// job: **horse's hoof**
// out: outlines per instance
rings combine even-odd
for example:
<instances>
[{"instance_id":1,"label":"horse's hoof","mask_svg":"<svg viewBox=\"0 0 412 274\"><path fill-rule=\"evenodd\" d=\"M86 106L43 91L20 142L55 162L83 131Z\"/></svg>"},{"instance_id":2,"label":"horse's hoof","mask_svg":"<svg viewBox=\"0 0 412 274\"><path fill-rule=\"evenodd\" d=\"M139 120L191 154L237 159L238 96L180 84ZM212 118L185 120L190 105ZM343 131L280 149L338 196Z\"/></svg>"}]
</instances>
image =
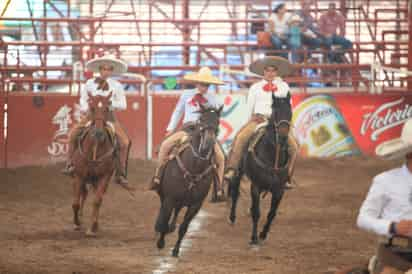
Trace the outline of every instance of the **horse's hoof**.
<instances>
[{"instance_id":1,"label":"horse's hoof","mask_svg":"<svg viewBox=\"0 0 412 274\"><path fill-rule=\"evenodd\" d=\"M92 231L91 229L88 229L85 234L88 238L89 237L93 238L97 236L97 233Z\"/></svg>"},{"instance_id":2,"label":"horse's hoof","mask_svg":"<svg viewBox=\"0 0 412 274\"><path fill-rule=\"evenodd\" d=\"M230 216L229 219L229 223L232 225L234 225L236 221L236 217L234 216Z\"/></svg>"},{"instance_id":3,"label":"horse's hoof","mask_svg":"<svg viewBox=\"0 0 412 274\"><path fill-rule=\"evenodd\" d=\"M250 241L249 244L249 245L253 247L254 246L258 246L259 245L259 241L256 239L254 239Z\"/></svg>"},{"instance_id":4,"label":"horse's hoof","mask_svg":"<svg viewBox=\"0 0 412 274\"><path fill-rule=\"evenodd\" d=\"M172 254L172 256L176 258L179 257L179 251L177 249L173 249Z\"/></svg>"},{"instance_id":5,"label":"horse's hoof","mask_svg":"<svg viewBox=\"0 0 412 274\"><path fill-rule=\"evenodd\" d=\"M157 248L159 249L163 249L165 246L165 240L163 239L159 239L157 242Z\"/></svg>"},{"instance_id":6,"label":"horse's hoof","mask_svg":"<svg viewBox=\"0 0 412 274\"><path fill-rule=\"evenodd\" d=\"M75 232L76 231L80 231L81 229L81 225L79 225L75 224L74 227Z\"/></svg>"},{"instance_id":7,"label":"horse's hoof","mask_svg":"<svg viewBox=\"0 0 412 274\"><path fill-rule=\"evenodd\" d=\"M262 232L259 234L259 239L263 241L266 240L267 236L267 234Z\"/></svg>"}]
</instances>

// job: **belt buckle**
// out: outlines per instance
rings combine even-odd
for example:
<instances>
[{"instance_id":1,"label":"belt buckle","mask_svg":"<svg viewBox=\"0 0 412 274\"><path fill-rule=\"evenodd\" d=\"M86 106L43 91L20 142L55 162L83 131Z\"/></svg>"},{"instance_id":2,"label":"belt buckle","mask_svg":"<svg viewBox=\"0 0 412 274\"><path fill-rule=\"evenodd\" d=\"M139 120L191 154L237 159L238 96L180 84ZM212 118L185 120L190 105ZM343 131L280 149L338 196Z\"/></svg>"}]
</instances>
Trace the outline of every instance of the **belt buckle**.
<instances>
[{"instance_id":1,"label":"belt buckle","mask_svg":"<svg viewBox=\"0 0 412 274\"><path fill-rule=\"evenodd\" d=\"M409 246L409 240L408 238L396 237L392 239L392 245L404 248L408 248Z\"/></svg>"}]
</instances>

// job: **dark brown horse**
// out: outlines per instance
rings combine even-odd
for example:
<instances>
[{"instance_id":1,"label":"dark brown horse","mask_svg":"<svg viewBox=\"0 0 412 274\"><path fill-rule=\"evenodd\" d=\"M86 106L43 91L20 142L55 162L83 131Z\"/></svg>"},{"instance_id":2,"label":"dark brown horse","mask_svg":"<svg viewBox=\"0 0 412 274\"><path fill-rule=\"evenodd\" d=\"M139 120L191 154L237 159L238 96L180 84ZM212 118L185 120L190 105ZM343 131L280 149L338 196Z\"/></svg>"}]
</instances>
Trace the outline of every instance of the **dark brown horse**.
<instances>
[{"instance_id":1,"label":"dark brown horse","mask_svg":"<svg viewBox=\"0 0 412 274\"><path fill-rule=\"evenodd\" d=\"M157 248L162 249L165 245L165 234L175 231L177 217L180 211L184 207L188 207L183 221L179 228L179 232L178 239L173 250L172 255L176 257L178 256L181 243L190 223L200 209L204 200L208 194L214 175L214 168L213 157L220 115L222 109L207 108L201 107L201 115L198 121L189 135L189 139L187 143L182 145L178 152L175 153L176 157L168 162L162 175L159 194L161 202L160 211L155 226L155 230L160 233L157 243ZM173 212L173 221L169 222Z\"/></svg>"},{"instance_id":2,"label":"dark brown horse","mask_svg":"<svg viewBox=\"0 0 412 274\"><path fill-rule=\"evenodd\" d=\"M288 135L290 122L292 115L292 111L290 101L290 94L285 98L279 98L272 95L272 113L267 125L255 133L250 140L242 160L240 170L238 174L229 184L229 190L232 200L232 205L230 213L230 218L231 223L235 223L236 217L236 210L239 193L240 181L244 173L248 176L251 182L251 195L252 201L251 212L253 224L251 241L250 244L254 245L258 244L257 228L260 215L260 197L263 192L269 192L272 194L271 207L267 217L267 221L259 235L260 240L265 240L269 231L272 222L274 218L285 189L285 185L288 179L287 166L289 161L288 146Z\"/></svg>"},{"instance_id":3,"label":"dark brown horse","mask_svg":"<svg viewBox=\"0 0 412 274\"><path fill-rule=\"evenodd\" d=\"M114 136L113 130L108 122L111 116L110 107L110 93L107 97L103 96L90 96L89 103L89 123L77 140L77 148L73 155L72 161L75 169L75 173L73 187L74 194L72 208L73 208L75 229L79 231L81 224L81 220L84 204L88 194L87 188L87 184L92 185L95 193L93 204L92 218L91 227L87 230L86 235L91 236L95 236L98 230L98 226L99 210L101 206L104 194L113 176L115 168L116 139Z\"/></svg>"}]
</instances>

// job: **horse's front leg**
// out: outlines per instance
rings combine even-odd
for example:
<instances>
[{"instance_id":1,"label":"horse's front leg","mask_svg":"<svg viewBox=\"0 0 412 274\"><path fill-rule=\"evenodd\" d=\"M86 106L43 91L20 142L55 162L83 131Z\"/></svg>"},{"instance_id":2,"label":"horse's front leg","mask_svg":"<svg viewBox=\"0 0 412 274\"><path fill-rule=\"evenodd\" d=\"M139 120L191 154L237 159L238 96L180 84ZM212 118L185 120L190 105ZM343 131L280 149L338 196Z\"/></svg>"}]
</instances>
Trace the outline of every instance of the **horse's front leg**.
<instances>
[{"instance_id":1,"label":"horse's front leg","mask_svg":"<svg viewBox=\"0 0 412 274\"><path fill-rule=\"evenodd\" d=\"M82 183L80 196L80 206L79 217L81 221L83 217L84 204L85 205L88 194L88 192L87 185L84 183Z\"/></svg>"},{"instance_id":2,"label":"horse's front leg","mask_svg":"<svg viewBox=\"0 0 412 274\"><path fill-rule=\"evenodd\" d=\"M95 193L95 198L93 202L92 221L91 226L86 233L87 236L96 236L97 230L98 232L98 227L99 211L103 200L103 196L106 190L112 176L111 175L107 175L102 178L101 178L97 184L97 187Z\"/></svg>"},{"instance_id":3,"label":"horse's front leg","mask_svg":"<svg viewBox=\"0 0 412 274\"><path fill-rule=\"evenodd\" d=\"M163 249L165 245L165 235L170 232L169 225L169 221L173 211L174 202L168 199L164 199L161 203L161 205L155 226L155 231L161 234L157 240L157 246L159 249Z\"/></svg>"},{"instance_id":4,"label":"horse's front leg","mask_svg":"<svg viewBox=\"0 0 412 274\"><path fill-rule=\"evenodd\" d=\"M280 202L283 196L284 191L279 188L279 189L272 191L272 194L271 207L267 217L267 221L262 231L259 235L260 240L265 240L269 231L271 224L273 220L276 215Z\"/></svg>"},{"instance_id":5,"label":"horse's front leg","mask_svg":"<svg viewBox=\"0 0 412 274\"><path fill-rule=\"evenodd\" d=\"M202 204L202 201L194 205L189 206L184 217L184 219L182 223L179 228L179 232L178 239L172 252L172 256L177 257L178 257L182 240L187 231L189 225L200 209Z\"/></svg>"},{"instance_id":6,"label":"horse's front leg","mask_svg":"<svg viewBox=\"0 0 412 274\"><path fill-rule=\"evenodd\" d=\"M74 178L73 185L73 201L72 203L73 215L74 229L76 230L80 230L81 223L80 220L79 216L80 204L81 192L82 184L82 180L78 177L77 176Z\"/></svg>"},{"instance_id":7,"label":"horse's front leg","mask_svg":"<svg viewBox=\"0 0 412 274\"><path fill-rule=\"evenodd\" d=\"M176 206L174 210L174 214L171 223L170 221L168 232L170 233L174 232L176 228L176 224L178 216L179 213L182 207L178 206Z\"/></svg>"},{"instance_id":8,"label":"horse's front leg","mask_svg":"<svg viewBox=\"0 0 412 274\"><path fill-rule=\"evenodd\" d=\"M240 183L242 175L238 175L240 176L235 176L232 181L228 183L230 190L230 194L232 201L230 213L229 220L231 224L234 224L236 220L236 212L237 204L239 196Z\"/></svg>"},{"instance_id":9,"label":"horse's front leg","mask_svg":"<svg viewBox=\"0 0 412 274\"><path fill-rule=\"evenodd\" d=\"M253 226L252 229L252 235L250 244L253 245L257 245L258 243L257 231L258 223L260 216L260 191L258 187L252 182L251 185L251 192L252 204L251 209Z\"/></svg>"}]
</instances>

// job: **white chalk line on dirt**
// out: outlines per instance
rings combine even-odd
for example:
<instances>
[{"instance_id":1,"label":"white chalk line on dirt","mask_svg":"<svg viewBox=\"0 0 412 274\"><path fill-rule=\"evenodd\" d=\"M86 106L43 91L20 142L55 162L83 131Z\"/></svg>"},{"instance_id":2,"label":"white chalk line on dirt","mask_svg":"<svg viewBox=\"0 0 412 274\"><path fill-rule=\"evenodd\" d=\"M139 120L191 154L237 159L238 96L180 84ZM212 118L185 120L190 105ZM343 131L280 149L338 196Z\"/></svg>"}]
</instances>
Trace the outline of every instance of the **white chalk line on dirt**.
<instances>
[{"instance_id":1,"label":"white chalk line on dirt","mask_svg":"<svg viewBox=\"0 0 412 274\"><path fill-rule=\"evenodd\" d=\"M179 256L183 256L186 250L189 250L192 245L192 240L189 238L193 235L197 234L200 230L204 222L209 215L206 211L200 210L196 216L192 221L189 226L188 230L181 244L180 253L179 251ZM153 270L152 274L162 274L167 273L175 269L178 259L173 257L170 255L175 243L173 242L172 246L169 250L167 255L161 257L157 260L159 265L157 269ZM178 229L177 230L175 233L177 233Z\"/></svg>"}]
</instances>

